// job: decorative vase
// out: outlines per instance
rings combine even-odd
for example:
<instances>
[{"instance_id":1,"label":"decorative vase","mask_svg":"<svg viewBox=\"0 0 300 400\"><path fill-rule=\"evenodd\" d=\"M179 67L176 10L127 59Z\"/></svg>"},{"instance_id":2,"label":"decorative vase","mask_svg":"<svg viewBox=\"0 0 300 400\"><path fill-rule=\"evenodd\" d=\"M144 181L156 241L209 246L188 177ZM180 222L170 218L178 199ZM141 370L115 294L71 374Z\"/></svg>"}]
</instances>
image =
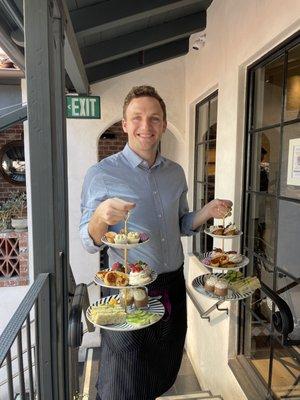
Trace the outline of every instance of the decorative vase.
<instances>
[{"instance_id":1,"label":"decorative vase","mask_svg":"<svg viewBox=\"0 0 300 400\"><path fill-rule=\"evenodd\" d=\"M28 225L27 224L27 217L24 217L20 218L13 218L11 219L11 223L12 227L16 230L26 230Z\"/></svg>"}]
</instances>

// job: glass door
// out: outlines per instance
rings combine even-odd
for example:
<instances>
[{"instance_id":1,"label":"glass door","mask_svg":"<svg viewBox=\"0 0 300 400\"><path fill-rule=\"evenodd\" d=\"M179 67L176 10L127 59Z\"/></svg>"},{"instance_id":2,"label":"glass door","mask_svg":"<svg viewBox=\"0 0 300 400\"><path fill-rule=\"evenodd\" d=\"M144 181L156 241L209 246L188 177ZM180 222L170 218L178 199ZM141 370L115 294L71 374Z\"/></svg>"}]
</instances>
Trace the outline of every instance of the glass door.
<instances>
[{"instance_id":1,"label":"glass door","mask_svg":"<svg viewBox=\"0 0 300 400\"><path fill-rule=\"evenodd\" d=\"M300 399L300 259L299 255L300 243L300 37L291 42L259 62L249 70L248 83L247 171L246 172L244 210L244 252L251 259L247 272L250 276L254 274L270 289L283 299L289 307L292 317L292 332L286 338L276 330L279 314L277 306L263 290L257 291L251 300L245 301L241 307L241 345L240 350L247 358L268 390L270 399Z\"/></svg>"}]
</instances>

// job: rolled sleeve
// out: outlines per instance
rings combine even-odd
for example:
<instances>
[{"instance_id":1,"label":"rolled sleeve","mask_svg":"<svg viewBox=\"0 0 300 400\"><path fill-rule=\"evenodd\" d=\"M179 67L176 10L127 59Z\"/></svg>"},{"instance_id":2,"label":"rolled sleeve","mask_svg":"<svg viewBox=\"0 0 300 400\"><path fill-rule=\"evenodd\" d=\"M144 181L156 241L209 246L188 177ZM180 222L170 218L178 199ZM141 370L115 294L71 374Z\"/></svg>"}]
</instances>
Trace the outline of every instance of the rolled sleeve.
<instances>
[{"instance_id":1,"label":"rolled sleeve","mask_svg":"<svg viewBox=\"0 0 300 400\"><path fill-rule=\"evenodd\" d=\"M82 190L81 199L81 211L82 215L79 227L80 235L83 247L90 253L95 253L99 251L101 246L97 246L89 234L88 229L88 224L95 210L101 202L108 198L107 191L103 179L101 175L101 171L97 165L90 168L87 173L84 181Z\"/></svg>"}]
</instances>

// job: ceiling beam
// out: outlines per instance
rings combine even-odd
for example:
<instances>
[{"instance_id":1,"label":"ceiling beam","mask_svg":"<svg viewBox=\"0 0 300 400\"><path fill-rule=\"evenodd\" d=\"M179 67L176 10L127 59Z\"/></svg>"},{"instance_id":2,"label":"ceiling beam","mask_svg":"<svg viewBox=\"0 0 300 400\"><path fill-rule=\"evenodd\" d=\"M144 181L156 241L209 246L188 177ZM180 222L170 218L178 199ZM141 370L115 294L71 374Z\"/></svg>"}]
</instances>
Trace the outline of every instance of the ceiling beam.
<instances>
[{"instance_id":1,"label":"ceiling beam","mask_svg":"<svg viewBox=\"0 0 300 400\"><path fill-rule=\"evenodd\" d=\"M23 121L27 119L27 105L25 105L9 113L0 116L0 132L6 129L15 124Z\"/></svg>"},{"instance_id":2,"label":"ceiling beam","mask_svg":"<svg viewBox=\"0 0 300 400\"><path fill-rule=\"evenodd\" d=\"M75 89L78 94L89 94L89 84L84 65L82 59L70 16L65 0L59 0L58 3L61 13L63 13L65 22L65 42L64 46L65 66L66 71Z\"/></svg>"},{"instance_id":3,"label":"ceiling beam","mask_svg":"<svg viewBox=\"0 0 300 400\"><path fill-rule=\"evenodd\" d=\"M107 79L145 67L180 56L185 55L189 49L189 39L185 38L175 42L168 43L164 45L136 53L123 58L119 59L87 69L87 73L90 83L93 83Z\"/></svg>"},{"instance_id":4,"label":"ceiling beam","mask_svg":"<svg viewBox=\"0 0 300 400\"><path fill-rule=\"evenodd\" d=\"M1 47L13 62L23 71L25 71L25 58L24 54L20 51L19 47L14 43L9 35L4 28L0 24L0 45Z\"/></svg>"},{"instance_id":5,"label":"ceiling beam","mask_svg":"<svg viewBox=\"0 0 300 400\"><path fill-rule=\"evenodd\" d=\"M171 41L173 41L188 37L193 33L205 29L206 25L206 12L202 11L194 14L138 31L133 32L125 35L101 42L82 48L81 52L85 66L86 67L102 64L115 59L123 57L136 52L165 44Z\"/></svg>"},{"instance_id":6,"label":"ceiling beam","mask_svg":"<svg viewBox=\"0 0 300 400\"><path fill-rule=\"evenodd\" d=\"M165 13L176 9L195 4L199 4L204 11L212 0L146 0L130 1L110 0L74 10L71 11L70 14L76 35L79 38L86 35L100 32L109 29L118 27L122 24L129 24L136 20L154 16L158 14Z\"/></svg>"}]
</instances>

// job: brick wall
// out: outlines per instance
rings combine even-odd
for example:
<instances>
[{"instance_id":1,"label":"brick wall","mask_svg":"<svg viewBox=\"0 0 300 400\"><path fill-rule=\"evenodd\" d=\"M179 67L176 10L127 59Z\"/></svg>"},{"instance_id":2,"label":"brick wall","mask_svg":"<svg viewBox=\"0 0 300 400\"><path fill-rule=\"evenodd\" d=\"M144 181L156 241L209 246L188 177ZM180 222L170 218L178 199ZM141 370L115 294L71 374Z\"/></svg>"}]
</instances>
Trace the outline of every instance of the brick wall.
<instances>
[{"instance_id":1,"label":"brick wall","mask_svg":"<svg viewBox=\"0 0 300 400\"><path fill-rule=\"evenodd\" d=\"M120 121L110 127L100 138L98 144L98 161L100 161L104 158L111 155L116 153L122 150L127 142L127 134L123 132L121 121ZM105 137L106 134L115 134L115 139L105 138Z\"/></svg>"},{"instance_id":2,"label":"brick wall","mask_svg":"<svg viewBox=\"0 0 300 400\"><path fill-rule=\"evenodd\" d=\"M9 142L16 140L23 140L23 124L17 124L4 131L0 132L0 149L6 144ZM0 176L0 203L8 198L10 192L13 192L23 190L25 191L25 186L19 185L15 185L5 180L1 173Z\"/></svg>"}]
</instances>

